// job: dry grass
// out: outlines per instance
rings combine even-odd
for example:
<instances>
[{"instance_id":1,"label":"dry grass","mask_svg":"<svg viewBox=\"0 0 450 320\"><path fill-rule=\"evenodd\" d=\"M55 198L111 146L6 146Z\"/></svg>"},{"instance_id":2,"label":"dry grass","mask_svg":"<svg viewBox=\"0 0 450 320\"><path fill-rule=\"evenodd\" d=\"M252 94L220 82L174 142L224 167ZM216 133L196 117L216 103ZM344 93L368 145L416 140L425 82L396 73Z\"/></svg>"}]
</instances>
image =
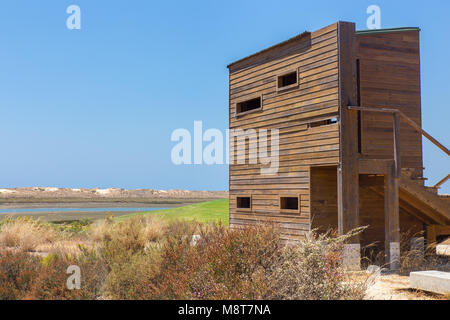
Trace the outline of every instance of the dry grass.
<instances>
[{"instance_id":1,"label":"dry grass","mask_svg":"<svg viewBox=\"0 0 450 320\"><path fill-rule=\"evenodd\" d=\"M155 216L136 216L115 224L111 219L100 220L93 223L90 227L88 233L88 238L95 242L100 242L114 238L120 237L125 238L130 237L139 238L144 242L154 242L160 240L165 234L167 227L167 222L160 218Z\"/></svg>"},{"instance_id":2,"label":"dry grass","mask_svg":"<svg viewBox=\"0 0 450 320\"><path fill-rule=\"evenodd\" d=\"M30 219L21 218L17 219L9 219L3 222L0 227L0 246L5 247L18 249L24 251L35 251L39 245L51 243L55 241L57 237L57 233L47 224L42 223L39 221Z\"/></svg>"},{"instance_id":3,"label":"dry grass","mask_svg":"<svg viewBox=\"0 0 450 320\"><path fill-rule=\"evenodd\" d=\"M76 256L83 252L83 248L94 249L97 247L95 242L88 239L84 240L75 238L73 239L64 239L53 242L50 242L38 245L35 250L37 252L46 254L53 254L64 253L72 256Z\"/></svg>"},{"instance_id":4,"label":"dry grass","mask_svg":"<svg viewBox=\"0 0 450 320\"><path fill-rule=\"evenodd\" d=\"M156 216L154 216L150 215L146 217L144 221L145 225L145 236L147 240L153 242L157 241L163 237L167 228L167 222Z\"/></svg>"},{"instance_id":5,"label":"dry grass","mask_svg":"<svg viewBox=\"0 0 450 320\"><path fill-rule=\"evenodd\" d=\"M112 235L113 231L113 226L114 228L113 222L109 221L108 218L107 219L95 221L90 227L88 232L88 236L91 240L96 242L100 242L106 239L110 239Z\"/></svg>"},{"instance_id":6,"label":"dry grass","mask_svg":"<svg viewBox=\"0 0 450 320\"><path fill-rule=\"evenodd\" d=\"M411 238L422 238L423 242L423 233L413 233L408 231L401 233L400 244L400 267L398 271L400 275L409 275L410 272L417 271L433 270L448 271L450 270L450 257L437 255L435 244L426 248L424 244L415 247L411 243ZM389 269L389 263L385 262L385 251L377 249L377 244L375 243L364 248L363 247L364 256L362 262L363 269L370 265L376 265L384 269Z\"/></svg>"}]
</instances>

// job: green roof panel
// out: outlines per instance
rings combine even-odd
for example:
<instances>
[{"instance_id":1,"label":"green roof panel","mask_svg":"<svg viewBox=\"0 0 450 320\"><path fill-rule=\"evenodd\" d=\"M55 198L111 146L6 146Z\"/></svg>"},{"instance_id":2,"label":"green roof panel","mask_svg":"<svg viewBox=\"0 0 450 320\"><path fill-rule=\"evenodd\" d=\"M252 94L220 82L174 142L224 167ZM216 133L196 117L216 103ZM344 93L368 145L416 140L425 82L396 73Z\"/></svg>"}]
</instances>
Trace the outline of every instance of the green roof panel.
<instances>
[{"instance_id":1,"label":"green roof panel","mask_svg":"<svg viewBox=\"0 0 450 320\"><path fill-rule=\"evenodd\" d=\"M368 34L387 33L397 32L414 31L420 31L420 28L414 27L402 27L400 28L394 28L380 29L360 30L356 31L356 34Z\"/></svg>"}]
</instances>

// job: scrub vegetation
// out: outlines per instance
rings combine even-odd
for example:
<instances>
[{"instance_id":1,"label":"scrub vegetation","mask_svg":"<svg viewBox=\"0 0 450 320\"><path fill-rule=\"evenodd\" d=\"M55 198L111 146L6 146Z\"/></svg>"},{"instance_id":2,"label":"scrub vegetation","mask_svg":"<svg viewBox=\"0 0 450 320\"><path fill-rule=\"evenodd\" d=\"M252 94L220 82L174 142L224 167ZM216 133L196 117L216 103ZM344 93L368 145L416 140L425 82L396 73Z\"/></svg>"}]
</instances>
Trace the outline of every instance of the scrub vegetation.
<instances>
[{"instance_id":1,"label":"scrub vegetation","mask_svg":"<svg viewBox=\"0 0 450 320\"><path fill-rule=\"evenodd\" d=\"M192 219L204 215L201 209L194 218L189 214L194 208L184 208L185 219L173 219L168 211L162 215L140 215L118 220L111 217L101 221L79 223L75 226L57 225L22 218L5 220L0 225L0 299L362 299L365 291L365 281L350 281L350 274L345 271L341 263L345 237L329 238L311 233L302 243L286 244L275 226L268 225L231 229L214 216L213 222L202 222ZM81 274L81 288L72 290L67 289L67 268L72 265L80 266ZM226 202L214 202L208 204L214 209L226 206Z\"/></svg>"}]
</instances>

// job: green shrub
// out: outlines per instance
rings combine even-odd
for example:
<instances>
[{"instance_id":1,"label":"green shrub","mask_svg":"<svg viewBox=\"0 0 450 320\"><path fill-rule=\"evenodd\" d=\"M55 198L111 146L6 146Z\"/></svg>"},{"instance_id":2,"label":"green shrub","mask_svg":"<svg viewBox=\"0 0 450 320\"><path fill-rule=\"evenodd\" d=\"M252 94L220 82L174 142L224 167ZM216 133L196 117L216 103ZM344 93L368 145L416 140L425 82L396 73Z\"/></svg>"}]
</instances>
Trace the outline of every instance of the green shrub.
<instances>
[{"instance_id":1,"label":"green shrub","mask_svg":"<svg viewBox=\"0 0 450 320\"><path fill-rule=\"evenodd\" d=\"M88 219L81 219L81 220L53 222L53 226L54 225L56 230L60 232L71 234L84 234L92 223L93 222Z\"/></svg>"}]
</instances>

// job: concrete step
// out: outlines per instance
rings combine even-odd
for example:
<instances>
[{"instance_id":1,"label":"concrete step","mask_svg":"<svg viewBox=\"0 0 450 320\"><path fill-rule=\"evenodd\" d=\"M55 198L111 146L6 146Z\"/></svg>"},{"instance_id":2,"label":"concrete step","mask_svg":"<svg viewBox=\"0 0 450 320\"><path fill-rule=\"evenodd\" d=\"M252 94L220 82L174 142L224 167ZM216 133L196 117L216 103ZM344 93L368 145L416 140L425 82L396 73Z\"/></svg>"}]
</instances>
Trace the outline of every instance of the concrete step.
<instances>
[{"instance_id":1,"label":"concrete step","mask_svg":"<svg viewBox=\"0 0 450 320\"><path fill-rule=\"evenodd\" d=\"M431 292L442 294L450 294L450 272L434 271L428 271L410 272L410 288L418 289Z\"/></svg>"},{"instance_id":2,"label":"concrete step","mask_svg":"<svg viewBox=\"0 0 450 320\"><path fill-rule=\"evenodd\" d=\"M436 254L438 255L445 256L449 256L450 258L450 245L441 244L437 244L439 245L436 245Z\"/></svg>"},{"instance_id":3,"label":"concrete step","mask_svg":"<svg viewBox=\"0 0 450 320\"><path fill-rule=\"evenodd\" d=\"M437 255L448 256L450 257L450 236L448 239L436 245L436 253Z\"/></svg>"}]
</instances>

